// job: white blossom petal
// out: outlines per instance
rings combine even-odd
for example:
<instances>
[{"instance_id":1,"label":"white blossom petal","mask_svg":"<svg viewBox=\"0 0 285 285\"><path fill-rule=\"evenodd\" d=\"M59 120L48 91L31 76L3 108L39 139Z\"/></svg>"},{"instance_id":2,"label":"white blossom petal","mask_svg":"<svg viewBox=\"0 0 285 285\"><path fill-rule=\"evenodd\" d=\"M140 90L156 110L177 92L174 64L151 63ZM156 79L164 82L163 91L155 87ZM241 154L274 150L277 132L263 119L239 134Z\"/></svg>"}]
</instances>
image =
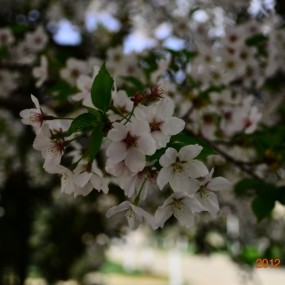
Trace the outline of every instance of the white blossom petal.
<instances>
[{"instance_id":1,"label":"white blossom petal","mask_svg":"<svg viewBox=\"0 0 285 285\"><path fill-rule=\"evenodd\" d=\"M43 135L41 134L43 133L38 133L35 138L33 144L33 148L40 151L44 151L47 152L47 151L53 144L52 140L51 140L47 137Z\"/></svg>"},{"instance_id":2,"label":"white blossom petal","mask_svg":"<svg viewBox=\"0 0 285 285\"><path fill-rule=\"evenodd\" d=\"M108 133L107 137L111 140L115 142L117 142L121 141L126 137L128 130L126 126L122 124L118 123L114 123L113 125L114 129L113 127Z\"/></svg>"},{"instance_id":3,"label":"white blossom petal","mask_svg":"<svg viewBox=\"0 0 285 285\"><path fill-rule=\"evenodd\" d=\"M168 148L165 153L165 154L161 156L159 162L161 166L166 167L170 166L171 165L176 161L177 155L177 151L173 148Z\"/></svg>"},{"instance_id":4,"label":"white blossom petal","mask_svg":"<svg viewBox=\"0 0 285 285\"><path fill-rule=\"evenodd\" d=\"M130 229L134 230L138 228L138 227L142 221L143 218L135 213L132 207L130 207L127 211L125 215L127 219L128 223Z\"/></svg>"},{"instance_id":5,"label":"white blossom petal","mask_svg":"<svg viewBox=\"0 0 285 285\"><path fill-rule=\"evenodd\" d=\"M185 199L184 198L183 203L188 207L186 208L191 209L192 212L198 212L205 211L207 210L197 198L191 198L189 197Z\"/></svg>"},{"instance_id":6,"label":"white blossom petal","mask_svg":"<svg viewBox=\"0 0 285 285\"><path fill-rule=\"evenodd\" d=\"M38 100L35 96L31 94L31 99L35 106L38 111L40 111L41 110L40 105Z\"/></svg>"},{"instance_id":7,"label":"white blossom petal","mask_svg":"<svg viewBox=\"0 0 285 285\"><path fill-rule=\"evenodd\" d=\"M165 135L163 132L159 131L155 131L151 133L151 135L155 141L156 145L156 148L159 149L165 147L166 147L167 143L170 141L170 137L169 135Z\"/></svg>"},{"instance_id":8,"label":"white blossom petal","mask_svg":"<svg viewBox=\"0 0 285 285\"><path fill-rule=\"evenodd\" d=\"M44 168L46 172L53 174L53 173L57 173L57 166L60 164L61 158L62 155L58 152L56 153L51 154L53 155L47 155L44 162L43 167Z\"/></svg>"},{"instance_id":9,"label":"white blossom petal","mask_svg":"<svg viewBox=\"0 0 285 285\"><path fill-rule=\"evenodd\" d=\"M93 185L92 187L91 183L87 183L84 187L77 187L75 193L74 191L74 196L76 197L80 195L83 196L87 196L93 189Z\"/></svg>"},{"instance_id":10,"label":"white blossom petal","mask_svg":"<svg viewBox=\"0 0 285 285\"><path fill-rule=\"evenodd\" d=\"M209 171L208 170L204 163L198 160L191 160L193 161L188 162L186 167L187 167L189 177L194 178L203 177L207 175Z\"/></svg>"},{"instance_id":11,"label":"white blossom petal","mask_svg":"<svg viewBox=\"0 0 285 285\"><path fill-rule=\"evenodd\" d=\"M125 163L128 168L133 172L138 172L142 170L145 166L146 162L144 153L139 149L135 148L128 151L127 155L125 158Z\"/></svg>"},{"instance_id":12,"label":"white blossom petal","mask_svg":"<svg viewBox=\"0 0 285 285\"><path fill-rule=\"evenodd\" d=\"M190 210L189 210L185 207L181 208L175 208L174 213L175 218L186 228L187 228L191 227L194 223L194 216L191 212Z\"/></svg>"},{"instance_id":13,"label":"white blossom petal","mask_svg":"<svg viewBox=\"0 0 285 285\"><path fill-rule=\"evenodd\" d=\"M190 181L190 178L182 174L178 173L174 173L171 178L171 180L169 176L169 183L171 187L174 192L187 192L188 190L192 185Z\"/></svg>"},{"instance_id":14,"label":"white blossom petal","mask_svg":"<svg viewBox=\"0 0 285 285\"><path fill-rule=\"evenodd\" d=\"M163 227L165 222L171 217L173 213L171 204L167 206L162 206L160 207L156 210L154 218L156 226L159 227Z\"/></svg>"},{"instance_id":15,"label":"white blossom petal","mask_svg":"<svg viewBox=\"0 0 285 285\"><path fill-rule=\"evenodd\" d=\"M156 229L157 227L154 220L154 217L147 212L143 209L139 207L137 207L133 205L131 205L132 208L136 215L143 217L146 221L147 223L151 225L153 229Z\"/></svg>"},{"instance_id":16,"label":"white blossom petal","mask_svg":"<svg viewBox=\"0 0 285 285\"><path fill-rule=\"evenodd\" d=\"M193 145L188 145L181 148L178 154L179 159L182 161L188 161L193 159L194 158L202 151L203 147L197 144Z\"/></svg>"},{"instance_id":17,"label":"white blossom petal","mask_svg":"<svg viewBox=\"0 0 285 285\"><path fill-rule=\"evenodd\" d=\"M140 136L137 142L138 146L146 155L150 155L154 154L156 149L155 142L150 135L143 135L145 136Z\"/></svg>"},{"instance_id":18,"label":"white blossom petal","mask_svg":"<svg viewBox=\"0 0 285 285\"><path fill-rule=\"evenodd\" d=\"M200 184L198 180L196 179L189 178L188 185L188 187L185 192L191 196L193 196L199 189L201 185Z\"/></svg>"},{"instance_id":19,"label":"white blossom petal","mask_svg":"<svg viewBox=\"0 0 285 285\"><path fill-rule=\"evenodd\" d=\"M172 180L172 168L170 167L163 167L158 174L157 179L157 183L159 187L160 190L162 190L167 183L171 180Z\"/></svg>"},{"instance_id":20,"label":"white blossom petal","mask_svg":"<svg viewBox=\"0 0 285 285\"><path fill-rule=\"evenodd\" d=\"M144 121L133 120L129 125L129 129L131 133L132 134L140 136L144 136L142 135L146 133L149 134L150 132L150 128L148 122Z\"/></svg>"},{"instance_id":21,"label":"white blossom petal","mask_svg":"<svg viewBox=\"0 0 285 285\"><path fill-rule=\"evenodd\" d=\"M122 212L128 210L130 207L130 203L129 201L125 201L120 204L109 209L106 214L106 217L109 218L114 215L120 212Z\"/></svg>"},{"instance_id":22,"label":"white blossom petal","mask_svg":"<svg viewBox=\"0 0 285 285\"><path fill-rule=\"evenodd\" d=\"M77 172L75 171L74 181L76 184L76 185L80 187L84 187L89 181L91 177L92 173L85 171L79 174L75 173Z\"/></svg>"},{"instance_id":23,"label":"white blossom petal","mask_svg":"<svg viewBox=\"0 0 285 285\"><path fill-rule=\"evenodd\" d=\"M108 186L104 179L104 178L101 177L93 173L90 179L90 181L93 187L98 191L102 190L105 194L109 192Z\"/></svg>"},{"instance_id":24,"label":"white blossom petal","mask_svg":"<svg viewBox=\"0 0 285 285\"><path fill-rule=\"evenodd\" d=\"M215 177L207 184L207 188L213 191L218 191L229 190L232 186L231 182L225 178L223 177Z\"/></svg>"},{"instance_id":25,"label":"white blossom petal","mask_svg":"<svg viewBox=\"0 0 285 285\"><path fill-rule=\"evenodd\" d=\"M153 108L152 108L148 106L140 105L139 107L135 108L134 113L135 116L138 121L148 121L152 116Z\"/></svg>"},{"instance_id":26,"label":"white blossom petal","mask_svg":"<svg viewBox=\"0 0 285 285\"><path fill-rule=\"evenodd\" d=\"M208 197L204 197L199 194L197 194L197 198L210 214L214 217L216 216L219 210L219 205L217 197L215 193L211 192L209 192L207 196Z\"/></svg>"},{"instance_id":27,"label":"white blossom petal","mask_svg":"<svg viewBox=\"0 0 285 285\"><path fill-rule=\"evenodd\" d=\"M165 97L159 101L156 106L156 112L160 118L167 118L172 116L174 112L174 103L170 98L166 97Z\"/></svg>"},{"instance_id":28,"label":"white blossom petal","mask_svg":"<svg viewBox=\"0 0 285 285\"><path fill-rule=\"evenodd\" d=\"M125 144L120 142L115 142L111 144L110 145L106 151L106 153L110 161L114 163L117 163L125 159L125 158L127 154L127 149Z\"/></svg>"},{"instance_id":29,"label":"white blossom petal","mask_svg":"<svg viewBox=\"0 0 285 285\"><path fill-rule=\"evenodd\" d=\"M181 119L175 117L171 117L165 121L161 126L161 128L162 132L168 135L175 135L179 133L183 130L185 126L185 122Z\"/></svg>"}]
</instances>

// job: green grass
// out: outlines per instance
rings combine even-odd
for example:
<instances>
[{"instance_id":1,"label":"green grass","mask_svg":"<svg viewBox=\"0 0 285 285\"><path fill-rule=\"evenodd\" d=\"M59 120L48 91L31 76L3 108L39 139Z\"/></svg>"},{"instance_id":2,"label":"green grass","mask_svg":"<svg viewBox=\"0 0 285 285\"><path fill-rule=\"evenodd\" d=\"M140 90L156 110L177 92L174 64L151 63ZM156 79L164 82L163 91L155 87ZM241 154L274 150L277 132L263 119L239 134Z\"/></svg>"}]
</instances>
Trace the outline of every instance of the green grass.
<instances>
[{"instance_id":1,"label":"green grass","mask_svg":"<svg viewBox=\"0 0 285 285\"><path fill-rule=\"evenodd\" d=\"M145 272L142 271L137 269L136 270L128 271L125 270L124 266L120 263L108 260L103 264L103 265L100 271L101 273L106 274L118 274L132 276L141 276L145 275Z\"/></svg>"}]
</instances>

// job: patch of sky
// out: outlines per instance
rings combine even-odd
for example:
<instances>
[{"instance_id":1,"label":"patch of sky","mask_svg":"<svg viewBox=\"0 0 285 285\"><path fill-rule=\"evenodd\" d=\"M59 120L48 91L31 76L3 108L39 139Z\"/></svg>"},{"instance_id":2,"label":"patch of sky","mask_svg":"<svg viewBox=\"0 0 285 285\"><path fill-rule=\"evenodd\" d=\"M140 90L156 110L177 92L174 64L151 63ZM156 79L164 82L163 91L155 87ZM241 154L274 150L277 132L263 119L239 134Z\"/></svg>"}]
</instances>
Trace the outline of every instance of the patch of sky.
<instances>
[{"instance_id":1,"label":"patch of sky","mask_svg":"<svg viewBox=\"0 0 285 285\"><path fill-rule=\"evenodd\" d=\"M121 27L121 23L114 17L109 13L105 12L94 12L96 11L89 13L86 14L86 19L85 24L88 31L93 31L99 26L97 25L101 25L103 26L110 31L114 31L115 32L119 31Z\"/></svg>"},{"instance_id":2,"label":"patch of sky","mask_svg":"<svg viewBox=\"0 0 285 285\"><path fill-rule=\"evenodd\" d=\"M208 13L207 15L206 11L202 10L198 10L194 12L192 18L193 16L193 19L197 22L202 23L206 22L209 18Z\"/></svg>"},{"instance_id":3,"label":"patch of sky","mask_svg":"<svg viewBox=\"0 0 285 285\"><path fill-rule=\"evenodd\" d=\"M172 28L171 24L167 23L163 22L165 23L161 23L154 31L154 34L157 39L162 40L170 36L171 32L172 32Z\"/></svg>"},{"instance_id":4,"label":"patch of sky","mask_svg":"<svg viewBox=\"0 0 285 285\"><path fill-rule=\"evenodd\" d=\"M262 14L267 15L269 11L275 10L274 9L276 3L275 0L252 0L248 9L248 11L251 15L256 16L259 14Z\"/></svg>"},{"instance_id":5,"label":"patch of sky","mask_svg":"<svg viewBox=\"0 0 285 285\"><path fill-rule=\"evenodd\" d=\"M181 49L185 48L185 41L182 39L172 36L173 37L169 37L164 41L163 45L166 49L167 48L178 51L179 50L183 50Z\"/></svg>"},{"instance_id":6,"label":"patch of sky","mask_svg":"<svg viewBox=\"0 0 285 285\"><path fill-rule=\"evenodd\" d=\"M54 41L60 45L69 45L74 46L80 44L82 39L81 36L79 29L69 21L65 19L63 19L57 24L57 28L53 36Z\"/></svg>"},{"instance_id":7,"label":"patch of sky","mask_svg":"<svg viewBox=\"0 0 285 285\"><path fill-rule=\"evenodd\" d=\"M156 40L147 36L146 34L141 31L138 30L128 35L124 40L124 53L129 54L127 53L136 52L140 52L146 49L154 48L156 45Z\"/></svg>"}]
</instances>

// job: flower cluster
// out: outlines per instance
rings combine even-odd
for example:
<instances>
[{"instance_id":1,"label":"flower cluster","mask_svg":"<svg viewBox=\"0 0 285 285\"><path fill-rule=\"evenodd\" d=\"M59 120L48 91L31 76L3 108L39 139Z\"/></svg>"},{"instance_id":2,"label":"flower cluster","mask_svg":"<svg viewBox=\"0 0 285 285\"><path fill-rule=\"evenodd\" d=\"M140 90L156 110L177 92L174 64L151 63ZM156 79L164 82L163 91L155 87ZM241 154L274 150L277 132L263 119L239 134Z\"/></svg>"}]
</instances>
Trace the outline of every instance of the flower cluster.
<instances>
[{"instance_id":1,"label":"flower cluster","mask_svg":"<svg viewBox=\"0 0 285 285\"><path fill-rule=\"evenodd\" d=\"M94 98L89 99L89 113L83 113L73 120L82 124L74 130L75 123L43 110L35 96L31 96L36 108L21 110L22 123L34 126L36 134L33 146L36 150L40 151L44 160L43 168L49 173L61 175L61 191L66 194L81 195L85 196L94 189L108 194L108 183L115 183L122 189L128 200L112 208L107 212L107 216L111 216L117 213L124 212L130 227L135 229L144 218L153 228L163 227L166 220L173 214L183 226L188 227L193 224L194 214L203 211L209 211L213 216L217 214L219 207L215 191L230 188L230 182L223 177L211 179L213 171L209 174L207 167L198 157L204 147L197 144L187 144L182 141L183 146L177 147L177 136L185 129L185 122L174 115L175 107L174 102L170 97L166 96L160 87L156 86L149 92L137 92L129 98L123 90L112 90L112 102L107 110L101 103L95 102ZM84 149L84 145L80 140L85 130L84 116L97 117L93 124L104 124L102 131L108 127L108 131L102 132L101 141L104 137L104 142L98 150L105 153L105 168L102 172L98 167L95 157L90 158ZM169 196L162 205L157 208L153 215L147 212L143 204L145 200L151 199L154 191L161 194L164 187ZM90 94L91 90L103 73L103 66L95 76L94 82L86 91L81 98L83 104L87 99L88 89ZM100 129L93 130L90 123L91 130L96 137L100 133ZM105 109L104 115L94 107ZM89 144L87 151L92 152L93 146Z\"/></svg>"},{"instance_id":2,"label":"flower cluster","mask_svg":"<svg viewBox=\"0 0 285 285\"><path fill-rule=\"evenodd\" d=\"M112 48L105 51L98 57L64 58L55 69L51 54L44 52L49 39L42 26L27 32L17 41L9 29L0 29L0 47L9 47L8 58L22 64L33 64L32 76L38 91L37 97L45 99L53 110L47 109L40 105L36 96L31 96L36 108L21 111L22 122L33 126L36 133L33 147L40 152L44 160L43 167L47 173L55 173L61 176L62 192L75 195L86 195L95 189L106 194L113 185L119 186L127 200L109 211L108 216L124 212L131 228L135 228L144 218L155 229L163 226L173 214L184 227L191 227L195 213L206 211L213 216L217 215L219 208L216 191L230 188L230 182L221 176L212 178L215 166L209 163L212 154L219 154L239 170L239 179L248 175L260 181L264 176L273 177L274 183L278 186L279 172L284 170L283 155L275 155L276 145L263 141L263 132L270 138L270 126L276 126L285 119L281 115L284 99L281 94L276 94L276 100L271 100L272 79L276 74L284 72L284 55L281 50L284 45L285 33L279 19L273 16L263 20L251 20L232 27L228 22L220 34L210 29L210 21L205 20L205 27L188 19L185 14L174 25L170 33L182 39L188 30L194 33L190 43L184 38L185 49L180 51L166 50L124 53L124 47L111 44ZM8 71L1 71L0 78L5 88L3 95L14 90L17 76ZM284 130L280 127L280 136L276 135L275 141L281 140ZM59 88L52 83L59 81ZM157 40L163 44L163 37Z\"/></svg>"}]
</instances>

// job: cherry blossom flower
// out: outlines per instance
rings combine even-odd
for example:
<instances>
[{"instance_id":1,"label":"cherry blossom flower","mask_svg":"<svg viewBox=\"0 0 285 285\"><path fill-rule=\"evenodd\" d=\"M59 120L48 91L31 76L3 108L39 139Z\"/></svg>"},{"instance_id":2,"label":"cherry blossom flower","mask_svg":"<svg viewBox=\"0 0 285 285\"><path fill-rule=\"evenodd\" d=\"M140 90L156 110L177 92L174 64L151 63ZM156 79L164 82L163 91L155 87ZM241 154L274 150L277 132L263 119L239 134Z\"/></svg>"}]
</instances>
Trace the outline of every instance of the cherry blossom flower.
<instances>
[{"instance_id":1,"label":"cherry blossom flower","mask_svg":"<svg viewBox=\"0 0 285 285\"><path fill-rule=\"evenodd\" d=\"M76 85L77 79L78 79L80 75L88 75L90 72L90 68L87 62L73 58L69 58L66 63L66 67L60 70L60 76L65 80L72 85Z\"/></svg>"},{"instance_id":2,"label":"cherry blossom flower","mask_svg":"<svg viewBox=\"0 0 285 285\"><path fill-rule=\"evenodd\" d=\"M140 201L145 200L148 194L151 191L158 189L157 182L156 184L157 171L154 169L145 168L141 171L137 173L131 172L124 162L120 162L115 164L110 163L110 161L107 161L106 170L109 174L114 175L110 178L113 183L117 185L123 190L126 197L131 198L135 198L138 194Z\"/></svg>"},{"instance_id":3,"label":"cherry blossom flower","mask_svg":"<svg viewBox=\"0 0 285 285\"><path fill-rule=\"evenodd\" d=\"M115 78L116 81L119 85L121 82L121 76L133 76L139 79L141 79L143 74L142 73L141 68L139 68L138 61L136 53L124 54L123 50L124 49L120 46L117 47L108 49L107 52L107 58L106 65L113 78Z\"/></svg>"},{"instance_id":4,"label":"cherry blossom flower","mask_svg":"<svg viewBox=\"0 0 285 285\"><path fill-rule=\"evenodd\" d=\"M33 64L34 62L37 58L36 53L30 48L26 42L20 42L13 51L13 57L15 61L15 62L23 64Z\"/></svg>"},{"instance_id":5,"label":"cherry blossom flower","mask_svg":"<svg viewBox=\"0 0 285 285\"><path fill-rule=\"evenodd\" d=\"M218 177L212 178L213 172L214 172L214 168L213 167L209 174L204 177L199 179L199 181L201 186L200 188L195 195L195 196L213 217L215 217L219 210L219 204L218 202L217 195L214 193L218 191L228 190L231 188L231 184L226 178L222 177Z\"/></svg>"},{"instance_id":6,"label":"cherry blossom flower","mask_svg":"<svg viewBox=\"0 0 285 285\"><path fill-rule=\"evenodd\" d=\"M154 154L155 150L155 143L150 134L150 130L148 124L144 121L140 122L134 119L133 121L125 125L121 123L114 123L112 128L108 134L108 138L112 141L106 151L108 159L111 163L118 163L124 161L126 166L133 172L137 172L143 170L146 164L145 155L150 155Z\"/></svg>"},{"instance_id":7,"label":"cherry blossom flower","mask_svg":"<svg viewBox=\"0 0 285 285\"><path fill-rule=\"evenodd\" d=\"M119 177L118 178L123 180L126 176L127 177L134 175L136 173L131 172L129 168L125 165L124 161L118 162L119 163L114 163L109 160L107 160L105 169L106 169L107 172L115 177Z\"/></svg>"},{"instance_id":8,"label":"cherry blossom flower","mask_svg":"<svg viewBox=\"0 0 285 285\"><path fill-rule=\"evenodd\" d=\"M32 72L34 77L37 79L36 86L37 87L41 87L43 83L47 80L48 74L48 62L46 57L45 56L41 56L40 66L33 68Z\"/></svg>"},{"instance_id":9,"label":"cherry blossom flower","mask_svg":"<svg viewBox=\"0 0 285 285\"><path fill-rule=\"evenodd\" d=\"M82 105L87 107L91 107L94 108L91 97L91 91L93 82L95 77L99 71L99 65L94 65L93 68L93 75L91 76L84 74L79 75L79 76L76 81L76 87L81 91L71 96L72 99L76 101L82 101Z\"/></svg>"},{"instance_id":10,"label":"cherry blossom flower","mask_svg":"<svg viewBox=\"0 0 285 285\"><path fill-rule=\"evenodd\" d=\"M21 118L22 116L22 120L21 120L23 124L34 126L36 129L37 130L41 127L46 117L47 116L43 113L38 100L34 95L31 95L31 99L33 102L35 106L35 108L28 109L22 110L20 113Z\"/></svg>"},{"instance_id":11,"label":"cherry blossom flower","mask_svg":"<svg viewBox=\"0 0 285 285\"><path fill-rule=\"evenodd\" d=\"M60 163L63 152L65 147L65 143L62 139L56 140L51 139L52 134L47 124L44 124L41 129L39 129L37 133L34 141L33 144L34 149L41 151L42 157L45 159L43 167L49 173L57 173L57 167Z\"/></svg>"},{"instance_id":12,"label":"cherry blossom flower","mask_svg":"<svg viewBox=\"0 0 285 285\"><path fill-rule=\"evenodd\" d=\"M76 87L81 91L71 96L71 99L75 101L82 101L82 104L83 106L92 107L94 108L91 97L91 90L93 82L93 78L87 75L82 74L84 75L79 75L79 76L76 81Z\"/></svg>"},{"instance_id":13,"label":"cherry blossom flower","mask_svg":"<svg viewBox=\"0 0 285 285\"><path fill-rule=\"evenodd\" d=\"M137 197L135 196L139 195L140 200L145 200L149 192L149 191L153 190L158 189L157 182L156 183L157 176L157 172L156 170L151 168L152 167L146 167L141 171L136 174L131 175L123 177L123 179L121 179L120 187L124 190L125 194L128 198Z\"/></svg>"},{"instance_id":14,"label":"cherry blossom flower","mask_svg":"<svg viewBox=\"0 0 285 285\"><path fill-rule=\"evenodd\" d=\"M161 156L159 162L162 167L158 175L157 180L158 185L161 190L168 182L174 192L186 192L189 194L194 194L199 188L199 182L194 178L202 177L208 174L208 170L206 166L200 161L194 158L203 150L202 146L196 144L182 147L178 153L175 149L171 148L167 149L164 155Z\"/></svg>"},{"instance_id":15,"label":"cherry blossom flower","mask_svg":"<svg viewBox=\"0 0 285 285\"><path fill-rule=\"evenodd\" d=\"M134 103L127 95L126 91L124 90L118 90L120 91L115 90L112 94L113 106L115 110L114 111L109 110L108 113L109 120L113 122L114 121L119 120L123 117L121 116L125 116L131 112L133 108Z\"/></svg>"},{"instance_id":16,"label":"cherry blossom flower","mask_svg":"<svg viewBox=\"0 0 285 285\"><path fill-rule=\"evenodd\" d=\"M57 164L55 173L57 173L61 175L61 193L72 194L77 193L78 191L78 186L75 184L74 179L74 175L72 171L66 167L65 167L61 165L58 165Z\"/></svg>"},{"instance_id":17,"label":"cherry blossom flower","mask_svg":"<svg viewBox=\"0 0 285 285\"><path fill-rule=\"evenodd\" d=\"M234 29L231 28L231 29L227 31L225 38L223 40L223 44L227 47L231 48L235 50L239 49L240 47L244 45L244 41L245 41L247 35L242 27L237 27Z\"/></svg>"},{"instance_id":18,"label":"cherry blossom flower","mask_svg":"<svg viewBox=\"0 0 285 285\"><path fill-rule=\"evenodd\" d=\"M10 28L1 28L0 31L0 47L4 46L8 46L14 43L15 39L12 33Z\"/></svg>"},{"instance_id":19,"label":"cherry blossom flower","mask_svg":"<svg viewBox=\"0 0 285 285\"><path fill-rule=\"evenodd\" d=\"M174 102L169 98L165 97L158 102L153 106L139 106L135 111L135 116L138 120L143 121L147 121L149 124L152 138L155 140L157 149L167 146L165 145L170 141L170 137L177 134L181 132L185 126L185 122L183 120L173 116L174 110Z\"/></svg>"},{"instance_id":20,"label":"cherry blossom flower","mask_svg":"<svg viewBox=\"0 0 285 285\"><path fill-rule=\"evenodd\" d=\"M91 176L85 171L81 173L78 173L79 170L84 168L82 167L77 167L73 172L66 167L61 165L57 165L53 172L61 175L61 192L68 194L73 194L74 198L78 196L87 196L95 187L98 191L101 186L104 191L108 192L108 187L104 182L102 177L94 173L91 173ZM92 174L95 174L93 178ZM93 167L93 169L97 167Z\"/></svg>"},{"instance_id":21,"label":"cherry blossom flower","mask_svg":"<svg viewBox=\"0 0 285 285\"><path fill-rule=\"evenodd\" d=\"M74 176L75 174L74 181L78 187L89 189L84 192L80 193L85 196L86 195L94 188L98 191L102 190L105 194L108 192L108 186L104 179L103 174L99 168L96 165L95 161L94 160L90 168L87 162L80 162L74 170ZM87 191L90 190L89 192Z\"/></svg>"},{"instance_id":22,"label":"cherry blossom flower","mask_svg":"<svg viewBox=\"0 0 285 285\"><path fill-rule=\"evenodd\" d=\"M155 213L154 219L157 227L163 227L165 222L173 215L184 227L188 228L193 225L194 221L194 213L204 211L206 210L200 202L195 198L191 197L187 194L182 192L176 192L166 199L162 206L159 207Z\"/></svg>"},{"instance_id":23,"label":"cherry blossom flower","mask_svg":"<svg viewBox=\"0 0 285 285\"><path fill-rule=\"evenodd\" d=\"M240 112L236 112L235 114L239 119L241 123L241 128L245 133L249 134L255 131L259 122L261 121L262 115L259 111L257 107L253 105L253 100L255 99L251 96L250 96L243 100L240 108Z\"/></svg>"},{"instance_id":24,"label":"cherry blossom flower","mask_svg":"<svg viewBox=\"0 0 285 285\"><path fill-rule=\"evenodd\" d=\"M15 76L15 74L9 71L3 71L0 71L0 87L1 85L0 93L0 97L2 97L7 98L11 92L17 88L18 87L17 76Z\"/></svg>"},{"instance_id":25,"label":"cherry blossom flower","mask_svg":"<svg viewBox=\"0 0 285 285\"><path fill-rule=\"evenodd\" d=\"M128 201L125 201L120 204L111 208L107 211L106 216L109 218L114 215L121 212L125 212L125 217L127 218L128 224L131 229L136 229L142 223L143 219L155 229L155 225L153 216L152 216L142 208L135 205Z\"/></svg>"},{"instance_id":26,"label":"cherry blossom flower","mask_svg":"<svg viewBox=\"0 0 285 285\"><path fill-rule=\"evenodd\" d=\"M42 26L40 26L33 32L27 33L25 37L25 42L28 48L33 51L36 52L43 50L46 45L48 41L48 37Z\"/></svg>"},{"instance_id":27,"label":"cherry blossom flower","mask_svg":"<svg viewBox=\"0 0 285 285\"><path fill-rule=\"evenodd\" d=\"M187 129L194 131L196 133L200 133L206 138L211 139L215 138L215 133L217 129L216 123L214 118L215 118L217 111L214 105L207 105L206 107L198 108L197 109L193 109L188 117L189 124L188 122L187 127Z\"/></svg>"}]
</instances>

